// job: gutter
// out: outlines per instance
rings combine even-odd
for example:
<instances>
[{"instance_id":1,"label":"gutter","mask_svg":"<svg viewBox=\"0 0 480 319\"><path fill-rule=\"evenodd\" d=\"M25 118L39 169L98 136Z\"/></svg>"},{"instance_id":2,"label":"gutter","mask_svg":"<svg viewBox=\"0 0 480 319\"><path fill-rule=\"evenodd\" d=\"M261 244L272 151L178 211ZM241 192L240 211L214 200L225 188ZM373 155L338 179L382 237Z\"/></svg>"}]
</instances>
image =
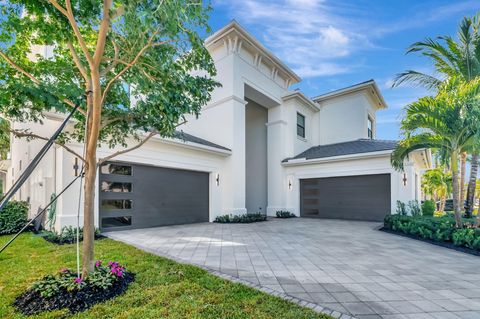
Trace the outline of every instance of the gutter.
<instances>
[{"instance_id":1,"label":"gutter","mask_svg":"<svg viewBox=\"0 0 480 319\"><path fill-rule=\"evenodd\" d=\"M291 159L287 161L282 163L281 165L287 167L294 166L309 165L325 163L332 162L346 161L354 159L365 159L369 158L382 157L390 155L394 150L385 150L383 151L369 152L343 155L327 157L310 159L303 158L295 159Z\"/></svg>"}]
</instances>

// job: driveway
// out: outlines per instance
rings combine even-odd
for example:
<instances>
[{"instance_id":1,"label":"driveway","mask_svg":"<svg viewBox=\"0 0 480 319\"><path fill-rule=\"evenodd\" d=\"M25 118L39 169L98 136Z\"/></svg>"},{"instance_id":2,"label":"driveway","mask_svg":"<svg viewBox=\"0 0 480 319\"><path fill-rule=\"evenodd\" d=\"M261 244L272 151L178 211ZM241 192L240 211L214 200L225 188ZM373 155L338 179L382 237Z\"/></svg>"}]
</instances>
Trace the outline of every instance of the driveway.
<instances>
[{"instance_id":1,"label":"driveway","mask_svg":"<svg viewBox=\"0 0 480 319\"><path fill-rule=\"evenodd\" d=\"M422 242L377 231L378 223L296 218L283 220L275 219L266 222L250 224L218 224L208 223L113 232L107 236L160 255L175 258L191 264L205 266L210 269L282 292L294 297L359 318L480 318L480 258Z\"/></svg>"}]
</instances>

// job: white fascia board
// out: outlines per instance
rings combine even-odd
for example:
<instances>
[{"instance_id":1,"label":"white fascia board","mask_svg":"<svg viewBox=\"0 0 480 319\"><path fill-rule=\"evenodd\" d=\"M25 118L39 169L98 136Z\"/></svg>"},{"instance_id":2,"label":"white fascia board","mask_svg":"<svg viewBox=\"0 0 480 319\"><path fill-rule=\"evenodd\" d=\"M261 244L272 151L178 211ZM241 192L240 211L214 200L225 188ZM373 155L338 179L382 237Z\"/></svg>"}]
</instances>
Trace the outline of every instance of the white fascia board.
<instances>
[{"instance_id":1,"label":"white fascia board","mask_svg":"<svg viewBox=\"0 0 480 319\"><path fill-rule=\"evenodd\" d=\"M183 139L172 138L168 138L156 136L151 139L163 143L178 146L185 148L202 151L213 154L221 156L230 156L233 152L230 150L226 150L217 148L210 146L192 142L181 140Z\"/></svg>"},{"instance_id":2,"label":"white fascia board","mask_svg":"<svg viewBox=\"0 0 480 319\"><path fill-rule=\"evenodd\" d=\"M283 101L286 101L292 99L297 99L303 102L303 104L310 108L315 112L321 111L318 105L304 95L302 92L298 91L294 91L287 94L282 97Z\"/></svg>"},{"instance_id":3,"label":"white fascia board","mask_svg":"<svg viewBox=\"0 0 480 319\"><path fill-rule=\"evenodd\" d=\"M389 156L393 150L384 150L386 151L381 151L364 153L360 153L344 155L328 157L312 159L307 160L306 158L294 159L282 163L282 166L296 166L305 165L318 164L332 162L345 161L359 159L363 159L379 157Z\"/></svg>"}]
</instances>

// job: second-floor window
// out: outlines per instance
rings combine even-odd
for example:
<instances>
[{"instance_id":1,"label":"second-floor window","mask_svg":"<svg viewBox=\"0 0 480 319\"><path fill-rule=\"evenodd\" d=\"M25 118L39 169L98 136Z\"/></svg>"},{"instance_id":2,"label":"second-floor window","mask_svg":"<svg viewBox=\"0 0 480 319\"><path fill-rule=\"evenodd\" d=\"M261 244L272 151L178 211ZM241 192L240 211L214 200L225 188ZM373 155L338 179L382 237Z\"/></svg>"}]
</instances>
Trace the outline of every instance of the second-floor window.
<instances>
[{"instance_id":1,"label":"second-floor window","mask_svg":"<svg viewBox=\"0 0 480 319\"><path fill-rule=\"evenodd\" d=\"M305 116L297 112L297 136L302 137L300 138L305 138Z\"/></svg>"},{"instance_id":2,"label":"second-floor window","mask_svg":"<svg viewBox=\"0 0 480 319\"><path fill-rule=\"evenodd\" d=\"M367 126L367 135L369 139L373 139L373 121L371 117L369 116L368 115Z\"/></svg>"}]
</instances>

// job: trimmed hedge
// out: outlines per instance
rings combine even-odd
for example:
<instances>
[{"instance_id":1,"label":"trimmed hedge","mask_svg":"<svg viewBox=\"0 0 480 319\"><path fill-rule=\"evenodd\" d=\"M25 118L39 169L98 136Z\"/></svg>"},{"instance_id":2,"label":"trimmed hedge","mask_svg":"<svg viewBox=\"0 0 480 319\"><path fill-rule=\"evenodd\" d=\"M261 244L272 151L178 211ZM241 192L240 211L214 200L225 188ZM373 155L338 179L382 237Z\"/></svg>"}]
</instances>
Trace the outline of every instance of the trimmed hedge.
<instances>
[{"instance_id":1,"label":"trimmed hedge","mask_svg":"<svg viewBox=\"0 0 480 319\"><path fill-rule=\"evenodd\" d=\"M279 210L281 211L276 211L276 217L279 218L293 218L297 216L289 211L285 211Z\"/></svg>"},{"instance_id":2,"label":"trimmed hedge","mask_svg":"<svg viewBox=\"0 0 480 319\"><path fill-rule=\"evenodd\" d=\"M4 208L0 213L0 235L15 233L19 231L28 221L28 216L29 204L24 201L10 201Z\"/></svg>"},{"instance_id":3,"label":"trimmed hedge","mask_svg":"<svg viewBox=\"0 0 480 319\"><path fill-rule=\"evenodd\" d=\"M267 220L267 216L261 213L246 213L248 214L236 215L231 215L233 214L219 216L215 218L214 222L219 223L251 223L255 222L266 221Z\"/></svg>"},{"instance_id":4,"label":"trimmed hedge","mask_svg":"<svg viewBox=\"0 0 480 319\"><path fill-rule=\"evenodd\" d=\"M67 244L71 244L76 242L77 231L76 227L68 226L62 228L61 232L59 233L52 231L41 231L40 234L41 237L50 242L60 245ZM99 239L104 237L100 233L100 229L95 229L95 239ZM84 240L83 239L83 227L81 227L79 233L80 241Z\"/></svg>"},{"instance_id":5,"label":"trimmed hedge","mask_svg":"<svg viewBox=\"0 0 480 319\"><path fill-rule=\"evenodd\" d=\"M474 228L475 219L464 219L464 228L456 228L455 219L451 216L438 217L416 216L386 215L384 222L384 229L402 233L427 240L432 240L438 242L442 242L453 243L455 246L464 247L474 250L480 251L480 228Z\"/></svg>"}]
</instances>

